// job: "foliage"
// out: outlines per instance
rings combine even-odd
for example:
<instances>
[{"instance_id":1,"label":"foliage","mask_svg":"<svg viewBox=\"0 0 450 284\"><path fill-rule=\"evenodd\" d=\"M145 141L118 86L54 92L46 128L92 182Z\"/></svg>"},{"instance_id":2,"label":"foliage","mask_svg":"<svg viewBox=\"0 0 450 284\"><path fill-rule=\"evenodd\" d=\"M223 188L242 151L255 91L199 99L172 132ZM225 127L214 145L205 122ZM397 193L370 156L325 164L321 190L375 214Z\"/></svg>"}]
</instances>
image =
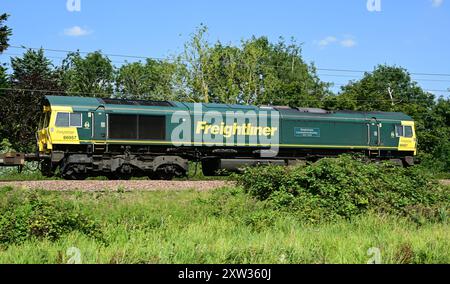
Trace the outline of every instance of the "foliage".
<instances>
[{"instance_id":1,"label":"foliage","mask_svg":"<svg viewBox=\"0 0 450 284\"><path fill-rule=\"evenodd\" d=\"M8 47L9 46L8 44L9 38L12 34L12 30L7 26L3 23L8 19L9 15L5 13L0 15L0 54L4 52Z\"/></svg>"},{"instance_id":2,"label":"foliage","mask_svg":"<svg viewBox=\"0 0 450 284\"><path fill-rule=\"evenodd\" d=\"M43 239L57 240L63 235L75 230L90 236L101 239L101 233L99 225L90 217L80 213L75 204L69 202L51 198L44 193L39 191L33 192L18 191L11 188L5 187L0 192L1 199L0 204L0 244L7 244L18 243L36 238Z\"/></svg>"},{"instance_id":3,"label":"foliage","mask_svg":"<svg viewBox=\"0 0 450 284\"><path fill-rule=\"evenodd\" d=\"M201 25L194 34L191 35L190 41L186 43L182 54L177 57L178 66L177 71L178 82L180 83L179 89L186 100L196 102L203 102L207 103L210 102L210 91L208 83L208 67L207 62L210 50L209 45L205 38L207 30L206 26Z\"/></svg>"},{"instance_id":4,"label":"foliage","mask_svg":"<svg viewBox=\"0 0 450 284\"><path fill-rule=\"evenodd\" d=\"M307 65L303 60L301 54L301 47L293 40L288 45L282 37L277 43L270 43L267 37L253 37L248 40L243 40L240 47L224 44L218 41L212 46L207 40L207 27L201 26L191 37L190 41L186 43L184 51L178 58L178 73L185 85L181 87L187 100L204 102L227 103L284 105L297 106L319 106L327 94L329 85L319 80L313 65Z\"/></svg>"},{"instance_id":5,"label":"foliage","mask_svg":"<svg viewBox=\"0 0 450 284\"><path fill-rule=\"evenodd\" d=\"M280 209L293 210L299 213L303 218L313 221L324 219L349 218L370 211L394 214L415 218L416 214L427 212L427 218L438 218L440 207L449 210L450 194L449 189L441 187L419 168L402 168L389 163L375 164L367 164L348 156L332 159L323 159L311 165L290 167L290 168L267 166L252 168L248 168L238 180L247 192L261 200L267 200L274 206Z\"/></svg>"},{"instance_id":6,"label":"foliage","mask_svg":"<svg viewBox=\"0 0 450 284\"><path fill-rule=\"evenodd\" d=\"M243 88L243 99L240 101L250 104L255 104L284 105L294 107L322 107L322 101L329 92L328 90L329 84L322 82L318 77L314 65L307 65L304 61L301 54L301 46L296 44L293 38L288 45L284 39L280 37L277 43L270 43L267 37L263 37L257 38L253 38L242 43L243 62L245 73L242 81L246 82L245 77L250 76Z\"/></svg>"},{"instance_id":7,"label":"foliage","mask_svg":"<svg viewBox=\"0 0 450 284\"><path fill-rule=\"evenodd\" d=\"M0 65L0 102L2 106L5 101L6 95L10 86L9 84L8 77L6 72L6 68ZM6 137L5 131L5 127L4 125L7 120L5 114L6 116L6 114L3 107L1 108L0 109L0 138L5 137Z\"/></svg>"},{"instance_id":8,"label":"foliage","mask_svg":"<svg viewBox=\"0 0 450 284\"><path fill-rule=\"evenodd\" d=\"M406 218L386 215L366 214L347 220L309 224L298 218L295 210L283 211L268 207L265 203L254 199L237 187L211 191L184 190L176 191L137 191L120 193L116 191L91 192L69 191L45 191L46 200L74 203L85 216L93 216L101 226L105 242L75 230L55 240L33 238L20 243L9 244L0 254L0 263L67 263L71 255L66 252L69 247L76 247L80 250L82 263L279 263L366 263L370 257L366 254L370 247L380 248L382 263L448 263L450 259L450 245L447 241L450 228L447 223L427 222L419 226Z\"/></svg>"},{"instance_id":9,"label":"foliage","mask_svg":"<svg viewBox=\"0 0 450 284\"><path fill-rule=\"evenodd\" d=\"M63 62L60 70L62 79L61 82L67 92L80 96L99 97L110 97L113 92L114 86L114 68L108 57L102 55L100 51L89 53L83 58L79 52L73 53L69 53Z\"/></svg>"},{"instance_id":10,"label":"foliage","mask_svg":"<svg viewBox=\"0 0 450 284\"><path fill-rule=\"evenodd\" d=\"M58 81L58 76L54 70L52 64L48 58L46 58L42 49L36 51L31 49L26 51L22 57L15 57L11 58L12 73L10 77L10 84L13 90L7 91L5 95L1 97L2 112L0 116L8 119L8 123L2 126L2 134L9 139L15 149L19 151L34 151L36 142L35 139L35 134L42 110L43 100L45 95L51 95L61 90Z\"/></svg>"},{"instance_id":11,"label":"foliage","mask_svg":"<svg viewBox=\"0 0 450 284\"><path fill-rule=\"evenodd\" d=\"M373 72L366 72L361 80L351 82L347 85L343 86L339 96L335 97L333 103L329 102L330 106L340 109L345 109L367 111L402 111L408 114L415 114L417 120L422 115L426 114L428 109L433 106L433 95L422 90L417 83L412 80L408 71L402 67L383 65L379 65L374 68Z\"/></svg>"},{"instance_id":12,"label":"foliage","mask_svg":"<svg viewBox=\"0 0 450 284\"><path fill-rule=\"evenodd\" d=\"M9 141L9 140L5 138L1 141L0 142L0 153L4 153L11 152L15 149L12 148L12 144Z\"/></svg>"},{"instance_id":13,"label":"foliage","mask_svg":"<svg viewBox=\"0 0 450 284\"><path fill-rule=\"evenodd\" d=\"M117 73L116 84L116 88L119 93L119 98L134 99L159 100L175 100L174 95L173 84L175 68L176 68L174 64L159 60L147 59L145 63L137 62L125 64L120 67Z\"/></svg>"},{"instance_id":14,"label":"foliage","mask_svg":"<svg viewBox=\"0 0 450 284\"><path fill-rule=\"evenodd\" d=\"M436 103L426 116L421 123L423 125L419 130L419 146L422 151L432 155L427 157L432 170L450 173L450 98L445 99L443 98L439 98Z\"/></svg>"}]
</instances>

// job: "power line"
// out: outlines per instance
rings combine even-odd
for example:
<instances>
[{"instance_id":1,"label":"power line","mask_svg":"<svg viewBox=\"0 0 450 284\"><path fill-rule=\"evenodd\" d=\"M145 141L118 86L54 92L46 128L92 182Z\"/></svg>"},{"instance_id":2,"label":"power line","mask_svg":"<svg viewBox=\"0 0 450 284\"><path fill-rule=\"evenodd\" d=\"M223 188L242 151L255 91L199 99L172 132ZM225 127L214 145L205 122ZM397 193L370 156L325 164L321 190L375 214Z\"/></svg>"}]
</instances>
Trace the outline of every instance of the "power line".
<instances>
[{"instance_id":1,"label":"power line","mask_svg":"<svg viewBox=\"0 0 450 284\"><path fill-rule=\"evenodd\" d=\"M52 52L69 53L73 53L88 54L96 51L92 51L90 52L77 50L77 51L70 50L56 49L40 48L30 47L22 46L24 45L18 46L14 45L10 45L9 47L19 49L25 49L38 50L42 49L43 50ZM164 60L168 60L164 58L151 57L132 55L112 54L110 54L104 53L100 51L102 54L107 56L114 57L132 58L139 59L149 59Z\"/></svg>"},{"instance_id":2,"label":"power line","mask_svg":"<svg viewBox=\"0 0 450 284\"><path fill-rule=\"evenodd\" d=\"M10 88L2 87L0 90L14 91L29 92L47 93L64 94L83 95L91 95L95 96L110 95L110 93L99 93L83 92L63 91L56 90L36 89L32 89L14 88Z\"/></svg>"},{"instance_id":3,"label":"power line","mask_svg":"<svg viewBox=\"0 0 450 284\"><path fill-rule=\"evenodd\" d=\"M57 56L45 55L45 57L54 59L58 59L62 60L66 58L67 57ZM8 55L11 56L22 56L22 54L15 53L3 52L2 54ZM113 63L117 63L121 64L128 63L128 61L123 61L109 60ZM6 62L4 63L9 65L9 63Z\"/></svg>"},{"instance_id":4,"label":"power line","mask_svg":"<svg viewBox=\"0 0 450 284\"><path fill-rule=\"evenodd\" d=\"M16 45L12 45L8 47L19 49L28 49L37 50L41 49L46 51L68 53L73 53L88 54L93 52L81 51L78 50L76 51L60 49L56 49L29 47L22 45L18 46ZM118 57L140 59L151 59L165 61L174 61L174 59L153 57L147 56L128 55L122 54L111 54L102 52L103 55L113 57ZM360 73L369 73L373 71L365 70L345 69L329 68L314 68L320 71L339 72ZM412 75L429 76L450 77L450 74L440 73L430 73L416 72L408 73ZM290 69L293 67L288 66L266 65L271 67L280 68Z\"/></svg>"},{"instance_id":5,"label":"power line","mask_svg":"<svg viewBox=\"0 0 450 284\"><path fill-rule=\"evenodd\" d=\"M443 89L424 89L422 88L423 91L428 92L439 92L450 93L450 89L445 90ZM342 87L343 86L348 86L348 84L344 83L330 83L334 86Z\"/></svg>"},{"instance_id":6,"label":"power line","mask_svg":"<svg viewBox=\"0 0 450 284\"><path fill-rule=\"evenodd\" d=\"M363 70L358 70L340 69L321 68L315 68L318 70L323 71L340 72L359 73L369 73L373 71ZM413 75L428 76L450 77L450 74L436 73L424 73L410 72L409 74Z\"/></svg>"},{"instance_id":7,"label":"power line","mask_svg":"<svg viewBox=\"0 0 450 284\"><path fill-rule=\"evenodd\" d=\"M352 78L355 79L362 78L359 76L352 75L332 74L324 74L319 73L316 75L320 76L329 77ZM450 84L450 80L429 79L417 78L413 78L414 81L433 82L449 82ZM46 57L56 59L64 60L67 57L56 56L52 56L46 55ZM23 54L15 53L4 52L3 54L11 56L20 56ZM121 61L111 60L112 63L124 64L129 62L125 60L126 61ZM6 64L10 65L8 64L10 63L5 63Z\"/></svg>"},{"instance_id":8,"label":"power line","mask_svg":"<svg viewBox=\"0 0 450 284\"><path fill-rule=\"evenodd\" d=\"M320 76L329 77L337 77L348 78L352 78L357 79L362 77L358 76L347 75L335 74L323 74L319 73L316 75ZM450 82L450 80L431 79L414 78L411 78L415 81L433 82Z\"/></svg>"},{"instance_id":9,"label":"power line","mask_svg":"<svg viewBox=\"0 0 450 284\"><path fill-rule=\"evenodd\" d=\"M16 91L27 92L50 93L58 94L79 95L106 96L104 95L109 96L113 94L122 94L123 96L123 93L117 93L119 92L113 93L99 93L85 92L63 91L56 90L36 89L13 88L9 88L3 87L5 88L0 88L0 90ZM361 102L390 101L392 100L388 99L349 99L349 100ZM401 99L397 102L409 102L422 101L426 101L429 99L411 99L403 100L405 99ZM320 99L309 99L307 100L301 100L304 101L311 102L320 101L324 101ZM449 92L450 92L449 90L435 90L434 91ZM433 90L425 90L428 91L433 91Z\"/></svg>"}]
</instances>

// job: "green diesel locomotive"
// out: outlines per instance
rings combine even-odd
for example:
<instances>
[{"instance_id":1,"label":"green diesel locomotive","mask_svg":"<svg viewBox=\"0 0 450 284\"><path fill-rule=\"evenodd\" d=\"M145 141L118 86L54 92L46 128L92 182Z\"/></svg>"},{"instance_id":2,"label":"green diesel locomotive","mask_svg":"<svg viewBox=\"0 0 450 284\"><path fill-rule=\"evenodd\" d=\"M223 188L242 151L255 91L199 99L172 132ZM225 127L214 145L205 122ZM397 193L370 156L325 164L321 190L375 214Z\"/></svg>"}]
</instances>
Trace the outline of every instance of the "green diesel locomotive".
<instances>
[{"instance_id":1,"label":"green diesel locomotive","mask_svg":"<svg viewBox=\"0 0 450 284\"><path fill-rule=\"evenodd\" d=\"M189 161L201 162L204 175L215 175L223 170L234 171L248 165L263 164L289 164L304 160L313 161L323 157L330 157L345 153L360 153L372 160L390 160L407 165L413 164L413 158L416 153L416 136L413 119L403 113L379 112L331 111L321 109L268 106L252 106L225 104L188 103L168 101L127 100L85 97L47 96L38 133L39 158L44 175L53 175L57 170L65 179L83 179L90 176L106 176L110 178L126 179L135 176L148 176L152 178L165 179L186 175Z\"/></svg>"}]
</instances>

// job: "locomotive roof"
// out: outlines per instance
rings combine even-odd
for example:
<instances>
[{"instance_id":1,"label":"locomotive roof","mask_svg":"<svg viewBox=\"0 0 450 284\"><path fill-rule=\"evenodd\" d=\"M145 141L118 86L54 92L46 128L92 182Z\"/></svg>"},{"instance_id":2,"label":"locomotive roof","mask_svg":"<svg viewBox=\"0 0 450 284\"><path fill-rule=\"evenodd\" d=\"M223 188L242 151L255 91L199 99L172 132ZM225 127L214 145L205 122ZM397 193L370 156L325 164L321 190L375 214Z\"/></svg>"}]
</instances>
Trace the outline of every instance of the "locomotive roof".
<instances>
[{"instance_id":1,"label":"locomotive roof","mask_svg":"<svg viewBox=\"0 0 450 284\"><path fill-rule=\"evenodd\" d=\"M169 101L130 100L126 99L114 99L90 97L60 96L46 96L46 100L50 106L70 106L75 110L94 110L101 106L110 109L135 112L144 111L157 108L163 111L190 110L194 109L194 103L188 103ZM304 116L313 117L344 118L363 119L373 118L389 120L414 120L409 116L400 112L388 112L374 111L368 112L343 110L335 111L331 111L315 108L297 108L274 106L260 106L260 107L248 105L207 103L203 103L204 110L213 110L223 112L232 110L235 111L239 110L243 111L248 110L252 110L256 112L272 110L278 111L282 117Z\"/></svg>"}]
</instances>

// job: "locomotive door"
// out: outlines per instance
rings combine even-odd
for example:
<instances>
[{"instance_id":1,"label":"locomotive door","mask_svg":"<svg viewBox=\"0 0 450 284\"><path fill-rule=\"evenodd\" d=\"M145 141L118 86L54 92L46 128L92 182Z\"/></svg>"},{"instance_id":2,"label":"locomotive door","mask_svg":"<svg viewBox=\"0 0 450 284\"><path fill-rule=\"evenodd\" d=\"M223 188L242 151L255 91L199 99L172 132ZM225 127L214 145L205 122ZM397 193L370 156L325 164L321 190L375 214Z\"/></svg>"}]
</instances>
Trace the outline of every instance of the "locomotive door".
<instances>
[{"instance_id":1,"label":"locomotive door","mask_svg":"<svg viewBox=\"0 0 450 284\"><path fill-rule=\"evenodd\" d=\"M106 141L107 133L107 115L105 112L104 108L99 108L95 111L91 113L91 117L92 131L91 136L95 143L103 143Z\"/></svg>"},{"instance_id":2,"label":"locomotive door","mask_svg":"<svg viewBox=\"0 0 450 284\"><path fill-rule=\"evenodd\" d=\"M380 126L379 122L374 118L373 117L367 125L368 129L368 145L371 146L377 146L381 144L381 140Z\"/></svg>"}]
</instances>

